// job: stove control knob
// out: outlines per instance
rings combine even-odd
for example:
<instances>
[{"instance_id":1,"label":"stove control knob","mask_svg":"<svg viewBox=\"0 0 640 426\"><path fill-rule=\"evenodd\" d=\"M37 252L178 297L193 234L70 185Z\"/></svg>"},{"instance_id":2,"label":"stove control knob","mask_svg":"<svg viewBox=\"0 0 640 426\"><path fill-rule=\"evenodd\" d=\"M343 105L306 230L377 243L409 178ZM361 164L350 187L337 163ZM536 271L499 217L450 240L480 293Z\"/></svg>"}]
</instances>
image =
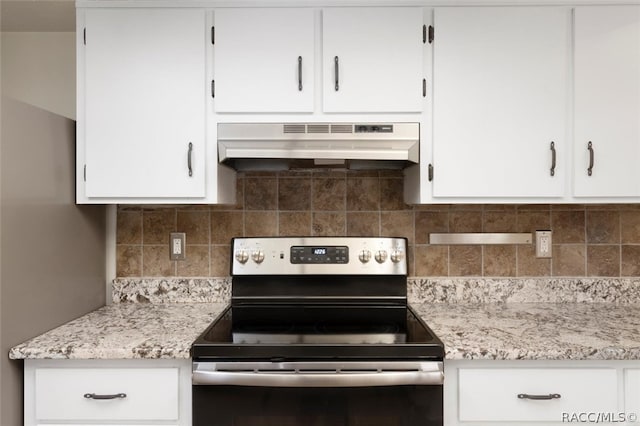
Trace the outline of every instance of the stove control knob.
<instances>
[{"instance_id":1,"label":"stove control knob","mask_svg":"<svg viewBox=\"0 0 640 426\"><path fill-rule=\"evenodd\" d=\"M263 252L259 250L257 251L253 251L252 254L252 258L254 262L259 264L263 262L265 257Z\"/></svg>"},{"instance_id":2,"label":"stove control knob","mask_svg":"<svg viewBox=\"0 0 640 426\"><path fill-rule=\"evenodd\" d=\"M393 250L391 253L390 258L393 263L397 263L403 260L404 259L404 255L403 251L399 250Z\"/></svg>"},{"instance_id":3,"label":"stove control knob","mask_svg":"<svg viewBox=\"0 0 640 426\"><path fill-rule=\"evenodd\" d=\"M379 263L383 263L386 261L387 257L387 252L384 250L380 250L376 252L375 256L375 260Z\"/></svg>"},{"instance_id":4,"label":"stove control knob","mask_svg":"<svg viewBox=\"0 0 640 426\"><path fill-rule=\"evenodd\" d=\"M359 254L359 260L363 263L368 263L371 257L371 252L368 250L362 250Z\"/></svg>"},{"instance_id":5,"label":"stove control knob","mask_svg":"<svg viewBox=\"0 0 640 426\"><path fill-rule=\"evenodd\" d=\"M240 250L236 251L235 257L238 262L242 264L244 264L248 261L249 257L247 251L243 250Z\"/></svg>"}]
</instances>

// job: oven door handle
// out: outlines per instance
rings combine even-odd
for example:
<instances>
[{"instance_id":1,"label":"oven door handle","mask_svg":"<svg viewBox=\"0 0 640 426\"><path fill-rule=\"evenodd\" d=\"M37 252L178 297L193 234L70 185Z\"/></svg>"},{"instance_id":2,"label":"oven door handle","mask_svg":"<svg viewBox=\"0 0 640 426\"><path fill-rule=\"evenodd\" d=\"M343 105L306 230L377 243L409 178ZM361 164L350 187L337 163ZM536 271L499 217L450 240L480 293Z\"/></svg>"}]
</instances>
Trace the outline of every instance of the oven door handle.
<instances>
[{"instance_id":1,"label":"oven door handle","mask_svg":"<svg viewBox=\"0 0 640 426\"><path fill-rule=\"evenodd\" d=\"M226 385L272 387L365 387L411 385L443 385L444 377L442 368L436 370L422 371L392 371L370 372L337 372L333 373L321 372L272 372L222 371L211 371L194 369L192 379L193 385Z\"/></svg>"}]
</instances>

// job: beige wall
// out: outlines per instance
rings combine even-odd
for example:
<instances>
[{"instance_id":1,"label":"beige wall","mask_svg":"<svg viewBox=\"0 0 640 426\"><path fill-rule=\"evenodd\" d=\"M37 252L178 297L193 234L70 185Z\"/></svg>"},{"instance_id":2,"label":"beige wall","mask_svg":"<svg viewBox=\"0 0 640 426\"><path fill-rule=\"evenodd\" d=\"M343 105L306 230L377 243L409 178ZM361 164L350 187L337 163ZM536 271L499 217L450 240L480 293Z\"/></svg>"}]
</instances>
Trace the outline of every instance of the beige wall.
<instances>
[{"instance_id":1,"label":"beige wall","mask_svg":"<svg viewBox=\"0 0 640 426\"><path fill-rule=\"evenodd\" d=\"M75 58L75 32L2 32L2 94L65 117L75 119L76 115L75 104L76 83Z\"/></svg>"},{"instance_id":2,"label":"beige wall","mask_svg":"<svg viewBox=\"0 0 640 426\"><path fill-rule=\"evenodd\" d=\"M0 167L0 239L1 267L0 274L0 372L2 376L0 394L0 425L5 426L18 426L22 424L22 364L8 359L6 354L12 346L104 305L105 301L105 215L103 206L75 206L74 186L75 123L71 120L14 100L3 98Z\"/></svg>"}]
</instances>

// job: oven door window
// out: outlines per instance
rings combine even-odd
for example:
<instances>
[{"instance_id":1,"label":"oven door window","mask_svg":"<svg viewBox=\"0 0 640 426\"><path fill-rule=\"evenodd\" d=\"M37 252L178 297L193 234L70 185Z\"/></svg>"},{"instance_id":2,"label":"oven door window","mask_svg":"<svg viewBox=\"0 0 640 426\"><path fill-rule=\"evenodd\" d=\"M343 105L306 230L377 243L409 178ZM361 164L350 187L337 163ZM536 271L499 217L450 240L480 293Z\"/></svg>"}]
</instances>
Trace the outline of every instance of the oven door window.
<instances>
[{"instance_id":1,"label":"oven door window","mask_svg":"<svg viewBox=\"0 0 640 426\"><path fill-rule=\"evenodd\" d=\"M442 386L423 385L364 387L317 388L230 386L202 386L193 386L193 426L417 426L442 426Z\"/></svg>"}]
</instances>

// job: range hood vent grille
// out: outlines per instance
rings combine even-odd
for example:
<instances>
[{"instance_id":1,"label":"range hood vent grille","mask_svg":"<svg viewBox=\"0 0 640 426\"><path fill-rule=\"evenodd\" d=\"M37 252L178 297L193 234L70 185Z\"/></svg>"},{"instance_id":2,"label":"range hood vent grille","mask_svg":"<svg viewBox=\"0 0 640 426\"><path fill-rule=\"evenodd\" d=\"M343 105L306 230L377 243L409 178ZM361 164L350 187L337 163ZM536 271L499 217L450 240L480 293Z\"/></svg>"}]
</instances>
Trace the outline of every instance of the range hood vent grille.
<instances>
[{"instance_id":1,"label":"range hood vent grille","mask_svg":"<svg viewBox=\"0 0 640 426\"><path fill-rule=\"evenodd\" d=\"M311 134L328 133L329 133L329 125L325 124L308 124L307 127L307 133Z\"/></svg>"},{"instance_id":2,"label":"range hood vent grille","mask_svg":"<svg viewBox=\"0 0 640 426\"><path fill-rule=\"evenodd\" d=\"M331 133L353 133L353 125L349 124L332 124L331 127Z\"/></svg>"},{"instance_id":3,"label":"range hood vent grille","mask_svg":"<svg viewBox=\"0 0 640 426\"><path fill-rule=\"evenodd\" d=\"M301 133L306 133L306 128L305 124L284 124L283 127L283 132L284 134Z\"/></svg>"}]
</instances>

